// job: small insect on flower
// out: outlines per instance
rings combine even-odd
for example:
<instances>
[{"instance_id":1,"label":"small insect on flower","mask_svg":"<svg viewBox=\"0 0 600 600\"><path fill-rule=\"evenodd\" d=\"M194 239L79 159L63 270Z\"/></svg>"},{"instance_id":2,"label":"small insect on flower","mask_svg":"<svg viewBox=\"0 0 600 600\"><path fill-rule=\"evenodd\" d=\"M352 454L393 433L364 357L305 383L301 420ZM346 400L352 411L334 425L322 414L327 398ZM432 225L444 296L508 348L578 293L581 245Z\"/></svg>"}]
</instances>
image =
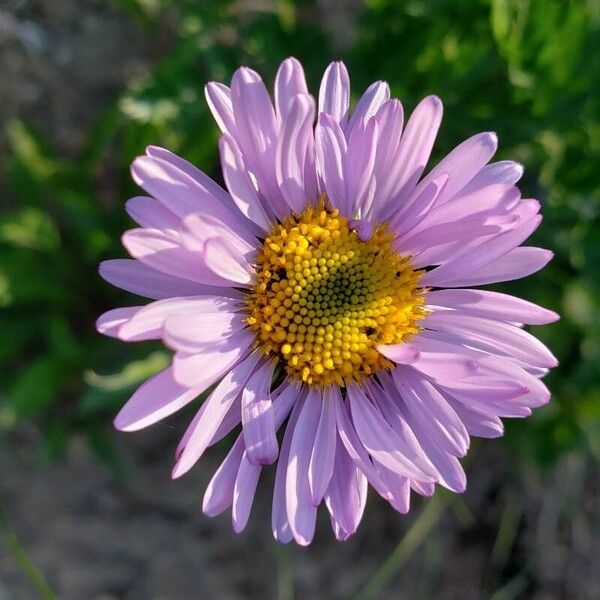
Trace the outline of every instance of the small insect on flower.
<instances>
[{"instance_id":1,"label":"small insect on flower","mask_svg":"<svg viewBox=\"0 0 600 600\"><path fill-rule=\"evenodd\" d=\"M556 313L515 297L473 287L526 277L544 267L553 256L548 250L520 246L541 223L539 201L522 198L516 185L523 168L513 161L490 162L498 143L494 133L479 133L460 144L422 178L442 117L442 102L433 95L422 100L404 124L403 108L384 81L369 86L351 112L349 75L343 63L331 63L323 76L317 104L308 91L301 63L291 57L280 64L272 100L258 73L246 67L236 70L230 88L217 82L206 85L206 99L222 132L219 148L226 190L183 159L160 147L151 147L132 164L133 178L150 196L129 199L126 210L140 226L125 233L123 243L133 259L110 260L101 264L99 273L112 284L154 301L147 305L115 309L99 318L98 331L125 341L160 339L174 351L172 365L142 385L119 412L114 425L124 431L138 430L167 417L213 386L177 447L173 478L185 474L208 448L241 426L237 439L209 484L203 500L203 512L212 517L231 507L235 532L245 528L262 468L276 462L271 528L276 540L306 545L313 539L317 509L324 502L336 537L343 541L356 531L365 507L368 483L400 513L409 511L411 491L431 497L436 483L456 492L463 492L467 481L459 460L468 451L470 436L497 438L504 432L500 417L525 417L550 398L541 378L558 363L552 353L522 326L556 321Z\"/></svg>"}]
</instances>

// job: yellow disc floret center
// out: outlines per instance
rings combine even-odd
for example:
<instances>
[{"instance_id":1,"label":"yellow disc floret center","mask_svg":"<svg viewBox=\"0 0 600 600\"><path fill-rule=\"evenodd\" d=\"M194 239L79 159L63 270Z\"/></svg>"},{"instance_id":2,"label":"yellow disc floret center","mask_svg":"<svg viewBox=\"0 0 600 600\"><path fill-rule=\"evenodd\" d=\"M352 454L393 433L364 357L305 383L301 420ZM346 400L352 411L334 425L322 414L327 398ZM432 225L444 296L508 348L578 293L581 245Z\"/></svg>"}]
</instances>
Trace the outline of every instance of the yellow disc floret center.
<instances>
[{"instance_id":1,"label":"yellow disc floret center","mask_svg":"<svg viewBox=\"0 0 600 600\"><path fill-rule=\"evenodd\" d=\"M365 242L349 226L347 219L321 202L318 207L309 206L301 213L289 217L270 231L257 258L255 283L247 301L247 323L255 333L257 346L269 357L281 361L290 377L321 388L331 384L343 385L360 380L379 371L394 366L375 347L380 344L399 344L420 330L417 323L425 315L423 291L417 286L422 272L413 269L408 258L398 255L392 247L393 236L385 224L375 228L371 237Z\"/></svg>"}]
</instances>

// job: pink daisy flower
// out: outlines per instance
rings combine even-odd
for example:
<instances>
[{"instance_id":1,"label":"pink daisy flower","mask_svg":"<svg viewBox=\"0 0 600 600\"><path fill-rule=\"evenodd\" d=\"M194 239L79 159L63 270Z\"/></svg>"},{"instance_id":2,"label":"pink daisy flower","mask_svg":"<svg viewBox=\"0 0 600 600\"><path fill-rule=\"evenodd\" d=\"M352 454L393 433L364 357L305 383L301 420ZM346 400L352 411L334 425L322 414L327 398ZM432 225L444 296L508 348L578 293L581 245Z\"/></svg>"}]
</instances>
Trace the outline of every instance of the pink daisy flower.
<instances>
[{"instance_id":1,"label":"pink daisy flower","mask_svg":"<svg viewBox=\"0 0 600 600\"><path fill-rule=\"evenodd\" d=\"M122 240L132 258L102 262L99 273L112 284L153 301L149 305L115 309L99 317L98 331L125 341L160 339L174 351L172 365L140 386L115 418L117 429L135 431L167 417L211 389L177 447L173 478L185 474L210 447L242 425L237 439L204 493L203 512L212 517L231 507L234 530L245 529L262 469L276 462L271 528L276 540L307 545L313 538L318 507L324 502L336 537L343 541L355 532L363 514L369 484L400 513L408 512L411 492L431 497L436 483L460 494L467 481L459 460L467 452L471 436L495 438L503 434L502 417L525 417L550 398L541 378L558 363L550 351L522 327L526 324L545 324L559 317L553 312L512 296L473 287L520 278L542 269L553 256L548 250L521 245L541 223L539 201L522 198L516 185L523 167L511 161L490 162L498 144L494 133L480 133L464 141L423 177L442 116L442 103L435 95L422 99L405 123L402 106L383 81L370 85L351 112L349 75L343 63L332 63L324 74L317 101L309 94L300 62L292 58L284 60L276 76L273 102L259 75L248 67L236 70L230 86L209 82L205 96L222 133L219 146L226 191L190 163L164 149L152 146L132 164L133 178L150 196L130 199L125 208L140 227L127 231Z\"/></svg>"}]
</instances>

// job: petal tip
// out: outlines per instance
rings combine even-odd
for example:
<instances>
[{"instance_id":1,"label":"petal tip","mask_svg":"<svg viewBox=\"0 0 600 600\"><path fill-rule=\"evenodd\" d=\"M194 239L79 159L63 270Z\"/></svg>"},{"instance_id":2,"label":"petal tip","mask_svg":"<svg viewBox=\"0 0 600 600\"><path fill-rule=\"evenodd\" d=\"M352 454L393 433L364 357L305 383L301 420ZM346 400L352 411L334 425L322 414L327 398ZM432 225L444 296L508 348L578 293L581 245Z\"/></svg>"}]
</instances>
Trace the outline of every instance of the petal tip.
<instances>
[{"instance_id":1,"label":"petal tip","mask_svg":"<svg viewBox=\"0 0 600 600\"><path fill-rule=\"evenodd\" d=\"M524 165L516 161L513 161L513 167L517 176L517 181L521 178L524 173L525 169Z\"/></svg>"},{"instance_id":2,"label":"petal tip","mask_svg":"<svg viewBox=\"0 0 600 600\"><path fill-rule=\"evenodd\" d=\"M135 423L131 423L123 413L122 409L116 416L113 421L113 425L116 430L122 432L131 432L136 431L144 427L137 426Z\"/></svg>"},{"instance_id":3,"label":"petal tip","mask_svg":"<svg viewBox=\"0 0 600 600\"><path fill-rule=\"evenodd\" d=\"M232 85L237 82L244 84L256 83L262 81L260 75L255 71L249 67L243 66L237 69L234 73L232 79Z\"/></svg>"},{"instance_id":4,"label":"petal tip","mask_svg":"<svg viewBox=\"0 0 600 600\"><path fill-rule=\"evenodd\" d=\"M443 103L441 99L438 95L430 95L425 97L422 101L431 104L434 109L439 111L443 110Z\"/></svg>"},{"instance_id":5,"label":"petal tip","mask_svg":"<svg viewBox=\"0 0 600 600\"><path fill-rule=\"evenodd\" d=\"M234 532L239 535L243 532L246 526L247 522L238 522L234 519L232 517L232 527Z\"/></svg>"},{"instance_id":6,"label":"petal tip","mask_svg":"<svg viewBox=\"0 0 600 600\"><path fill-rule=\"evenodd\" d=\"M287 66L285 65L291 65L293 69L294 68L302 68L302 66L300 62L297 58L293 56L289 56L281 62L281 67Z\"/></svg>"},{"instance_id":7,"label":"petal tip","mask_svg":"<svg viewBox=\"0 0 600 600\"><path fill-rule=\"evenodd\" d=\"M491 147L497 148L498 142L498 136L496 132L492 131L488 131L483 134L482 135L486 142L488 142Z\"/></svg>"},{"instance_id":8,"label":"petal tip","mask_svg":"<svg viewBox=\"0 0 600 600\"><path fill-rule=\"evenodd\" d=\"M184 466L181 461L181 453L171 471L171 480L175 480L183 476L189 469Z\"/></svg>"}]
</instances>

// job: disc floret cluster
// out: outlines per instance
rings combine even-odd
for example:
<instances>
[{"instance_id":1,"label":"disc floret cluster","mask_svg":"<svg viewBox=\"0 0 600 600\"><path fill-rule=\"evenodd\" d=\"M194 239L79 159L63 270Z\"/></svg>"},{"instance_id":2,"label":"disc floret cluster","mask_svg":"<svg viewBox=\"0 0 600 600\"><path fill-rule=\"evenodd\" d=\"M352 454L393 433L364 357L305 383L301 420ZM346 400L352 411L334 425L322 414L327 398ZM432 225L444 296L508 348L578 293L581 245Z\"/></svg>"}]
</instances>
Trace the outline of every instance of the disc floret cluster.
<instances>
[{"instance_id":1,"label":"disc floret cluster","mask_svg":"<svg viewBox=\"0 0 600 600\"><path fill-rule=\"evenodd\" d=\"M248 300L248 323L257 335L257 344L268 357L280 360L285 366L288 375L308 384L321 387L358 381L383 369L390 369L394 364L376 350L378 344L399 344L419 331L418 323L425 315L423 293L418 284L422 272L413 269L408 258L399 255L390 247L393 236L385 225L378 226L368 240L362 240L344 216L321 201L317 207L309 206L300 214L291 216L273 228L266 238L257 259L256 282Z\"/></svg>"}]
</instances>

